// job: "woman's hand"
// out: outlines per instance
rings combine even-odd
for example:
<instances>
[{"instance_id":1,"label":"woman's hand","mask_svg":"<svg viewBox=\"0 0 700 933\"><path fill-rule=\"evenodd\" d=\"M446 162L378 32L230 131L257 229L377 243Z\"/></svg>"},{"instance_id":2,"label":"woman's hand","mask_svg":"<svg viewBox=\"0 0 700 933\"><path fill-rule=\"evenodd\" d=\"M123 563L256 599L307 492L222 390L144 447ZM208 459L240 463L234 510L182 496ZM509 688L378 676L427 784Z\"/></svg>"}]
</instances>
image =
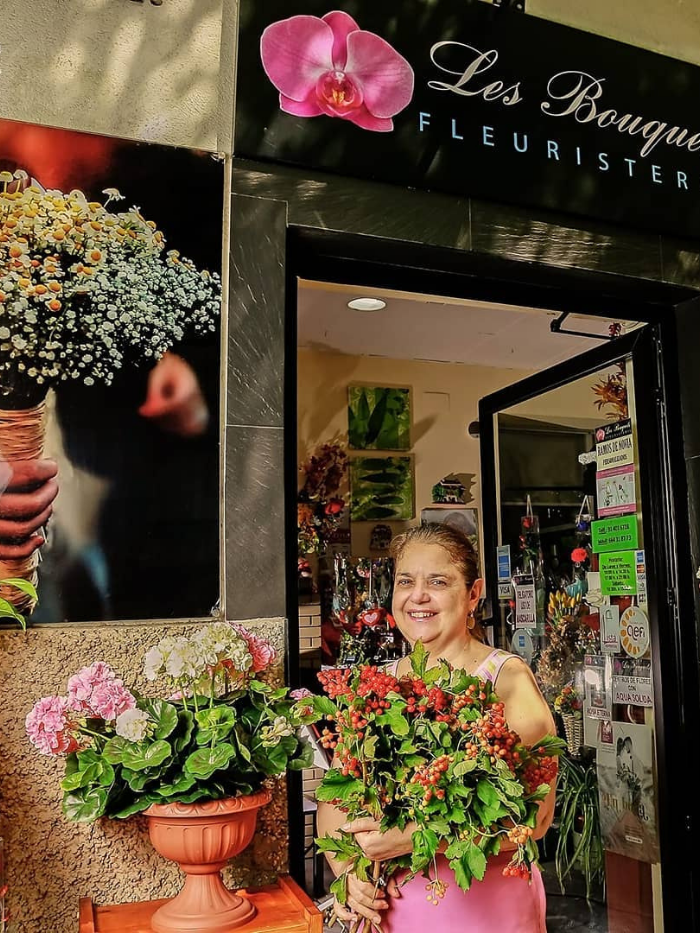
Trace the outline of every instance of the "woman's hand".
<instances>
[{"instance_id":1,"label":"woman's hand","mask_svg":"<svg viewBox=\"0 0 700 933\"><path fill-rule=\"evenodd\" d=\"M335 913L342 921L353 923L359 916L369 919L373 924L380 926L382 919L381 913L389 908L385 893L381 888L375 891L375 885L371 882L362 882L353 873L348 874L348 892L346 906L340 905L336 899L334 906Z\"/></svg>"},{"instance_id":2,"label":"woman's hand","mask_svg":"<svg viewBox=\"0 0 700 933\"><path fill-rule=\"evenodd\" d=\"M380 832L380 821L373 820L368 818L361 818L341 826L341 830L354 834L358 843L367 857L376 861L383 861L411 853L413 848L412 836L417 827L415 823L409 823L404 830L393 828L385 832Z\"/></svg>"}]
</instances>

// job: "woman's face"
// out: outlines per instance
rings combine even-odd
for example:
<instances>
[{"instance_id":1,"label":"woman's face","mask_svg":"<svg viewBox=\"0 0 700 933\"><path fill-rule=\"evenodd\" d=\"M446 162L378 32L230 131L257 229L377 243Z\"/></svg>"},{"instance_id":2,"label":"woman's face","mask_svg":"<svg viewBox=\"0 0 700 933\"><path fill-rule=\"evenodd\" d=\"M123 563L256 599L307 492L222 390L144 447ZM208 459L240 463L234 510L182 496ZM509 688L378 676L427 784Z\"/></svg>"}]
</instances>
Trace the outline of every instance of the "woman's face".
<instances>
[{"instance_id":1,"label":"woman's face","mask_svg":"<svg viewBox=\"0 0 700 933\"><path fill-rule=\"evenodd\" d=\"M412 645L420 639L429 651L440 656L447 650L451 654L463 647L467 640L467 618L477 602L481 591L482 580L476 581L469 591L459 568L454 565L447 550L440 545L415 542L407 546L397 563L394 584L392 611L398 627Z\"/></svg>"}]
</instances>

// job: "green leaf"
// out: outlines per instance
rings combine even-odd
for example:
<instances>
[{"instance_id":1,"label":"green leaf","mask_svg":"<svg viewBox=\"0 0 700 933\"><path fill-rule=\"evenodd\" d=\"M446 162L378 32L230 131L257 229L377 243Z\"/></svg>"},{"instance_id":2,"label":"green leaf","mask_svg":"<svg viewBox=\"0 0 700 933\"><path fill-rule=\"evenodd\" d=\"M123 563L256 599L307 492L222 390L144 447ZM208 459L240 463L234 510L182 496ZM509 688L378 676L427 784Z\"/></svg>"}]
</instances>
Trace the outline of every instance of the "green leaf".
<instances>
[{"instance_id":1,"label":"green leaf","mask_svg":"<svg viewBox=\"0 0 700 933\"><path fill-rule=\"evenodd\" d=\"M565 740L553 735L547 735L533 746L533 750L544 756L561 755L566 751L567 747Z\"/></svg>"},{"instance_id":2,"label":"green leaf","mask_svg":"<svg viewBox=\"0 0 700 933\"><path fill-rule=\"evenodd\" d=\"M172 753L171 745L167 741L158 740L149 744L145 742L135 743L129 743L122 753L122 764L128 769L134 771L140 771L150 768L158 767L170 757Z\"/></svg>"},{"instance_id":3,"label":"green leaf","mask_svg":"<svg viewBox=\"0 0 700 933\"><path fill-rule=\"evenodd\" d=\"M494 787L490 782L490 781L484 778L479 780L477 786L477 794L480 800L489 808L494 808L498 806L499 802L499 797Z\"/></svg>"},{"instance_id":4,"label":"green leaf","mask_svg":"<svg viewBox=\"0 0 700 933\"><path fill-rule=\"evenodd\" d=\"M88 769L82 771L78 770L66 776L61 782L60 786L63 791L69 793L85 786L91 782Z\"/></svg>"},{"instance_id":5,"label":"green leaf","mask_svg":"<svg viewBox=\"0 0 700 933\"><path fill-rule=\"evenodd\" d=\"M483 880L486 869L487 862L484 854L477 844L471 843L463 857L470 871L474 878L479 881Z\"/></svg>"},{"instance_id":6,"label":"green leaf","mask_svg":"<svg viewBox=\"0 0 700 933\"><path fill-rule=\"evenodd\" d=\"M388 393L385 390L380 396L372 412L368 422L366 437L367 447L375 443L382 429L387 410Z\"/></svg>"},{"instance_id":7,"label":"green leaf","mask_svg":"<svg viewBox=\"0 0 700 933\"><path fill-rule=\"evenodd\" d=\"M337 798L344 801L355 795L360 796L364 795L364 786L361 780L349 776L345 776L337 769L329 769L324 776L321 784L316 791L316 798L320 801L331 801Z\"/></svg>"},{"instance_id":8,"label":"green leaf","mask_svg":"<svg viewBox=\"0 0 700 933\"><path fill-rule=\"evenodd\" d=\"M461 890L465 891L469 890L472 880L472 876L467 859L463 856L452 860L449 863L454 873L456 881Z\"/></svg>"},{"instance_id":9,"label":"green leaf","mask_svg":"<svg viewBox=\"0 0 700 933\"><path fill-rule=\"evenodd\" d=\"M301 743L301 750L298 756L289 760L288 764L289 770L303 770L312 766L314 757L314 751L310 743L305 741Z\"/></svg>"},{"instance_id":10,"label":"green leaf","mask_svg":"<svg viewBox=\"0 0 700 933\"><path fill-rule=\"evenodd\" d=\"M429 828L416 830L412 835L413 849L411 864L411 870L416 871L420 870L434 858L439 844L439 840L435 832Z\"/></svg>"},{"instance_id":11,"label":"green leaf","mask_svg":"<svg viewBox=\"0 0 700 933\"><path fill-rule=\"evenodd\" d=\"M363 745L363 757L369 760L373 760L375 756L378 737L376 734L368 734L365 739Z\"/></svg>"},{"instance_id":12,"label":"green leaf","mask_svg":"<svg viewBox=\"0 0 700 933\"><path fill-rule=\"evenodd\" d=\"M418 640L415 645L413 650L410 656L413 673L418 677L423 678L427 668L427 660L428 654L421 640Z\"/></svg>"},{"instance_id":13,"label":"green leaf","mask_svg":"<svg viewBox=\"0 0 700 933\"><path fill-rule=\"evenodd\" d=\"M132 745L124 738L120 736L114 736L108 740L103 749L102 756L106 761L112 764L121 764L123 756L124 750Z\"/></svg>"},{"instance_id":14,"label":"green leaf","mask_svg":"<svg viewBox=\"0 0 700 933\"><path fill-rule=\"evenodd\" d=\"M347 873L344 872L335 879L331 884L329 888L330 892L333 894L341 905L345 905L347 901L347 882L348 880Z\"/></svg>"},{"instance_id":15,"label":"green leaf","mask_svg":"<svg viewBox=\"0 0 700 933\"><path fill-rule=\"evenodd\" d=\"M178 710L178 720L177 735L172 741L173 747L176 753L180 753L186 748L190 741L194 730L195 722L193 713L188 710Z\"/></svg>"},{"instance_id":16,"label":"green leaf","mask_svg":"<svg viewBox=\"0 0 700 933\"><path fill-rule=\"evenodd\" d=\"M185 793L195 785L196 781L193 776L180 773L169 783L160 783L153 791L162 797L172 797L173 795Z\"/></svg>"},{"instance_id":17,"label":"green leaf","mask_svg":"<svg viewBox=\"0 0 700 933\"><path fill-rule=\"evenodd\" d=\"M199 711L195 715L198 728L196 739L197 745L218 744L230 735L236 721L236 715L234 710L226 706L218 706Z\"/></svg>"},{"instance_id":18,"label":"green leaf","mask_svg":"<svg viewBox=\"0 0 700 933\"><path fill-rule=\"evenodd\" d=\"M186 760L184 768L185 772L201 780L207 780L215 771L227 768L231 760L237 753L231 744L225 743L211 748L202 748L190 754Z\"/></svg>"},{"instance_id":19,"label":"green leaf","mask_svg":"<svg viewBox=\"0 0 700 933\"><path fill-rule=\"evenodd\" d=\"M313 698L307 698L309 702L313 705L314 710L320 717L329 716L334 716L337 712L336 704L329 698L324 696L318 696L314 695Z\"/></svg>"},{"instance_id":20,"label":"green leaf","mask_svg":"<svg viewBox=\"0 0 700 933\"><path fill-rule=\"evenodd\" d=\"M408 721L399 710L391 709L386 712L377 718L376 722L383 726L388 726L391 732L395 735L400 737L408 734L410 730L410 726Z\"/></svg>"},{"instance_id":21,"label":"green leaf","mask_svg":"<svg viewBox=\"0 0 700 933\"><path fill-rule=\"evenodd\" d=\"M67 819L71 821L88 823L93 822L104 814L108 798L107 791L103 788L98 787L87 789L83 788L75 792L64 796L62 807Z\"/></svg>"},{"instance_id":22,"label":"green leaf","mask_svg":"<svg viewBox=\"0 0 700 933\"><path fill-rule=\"evenodd\" d=\"M30 582L22 578L8 578L0 581L0 585L12 587L19 590L32 598L37 601L38 597L35 586Z\"/></svg>"},{"instance_id":23,"label":"green leaf","mask_svg":"<svg viewBox=\"0 0 700 933\"><path fill-rule=\"evenodd\" d=\"M147 794L138 798L119 810L111 814L112 818L121 819L125 819L129 817L145 810L153 803L159 802L162 803L154 794Z\"/></svg>"},{"instance_id":24,"label":"green leaf","mask_svg":"<svg viewBox=\"0 0 700 933\"><path fill-rule=\"evenodd\" d=\"M103 786L108 787L114 783L115 779L115 773L114 769L110 763L105 761L101 761L101 772L99 776L99 783Z\"/></svg>"},{"instance_id":25,"label":"green leaf","mask_svg":"<svg viewBox=\"0 0 700 933\"><path fill-rule=\"evenodd\" d=\"M165 739L174 731L178 724L178 711L175 706L160 699L147 699L142 701L143 708L155 722L156 726L154 735L156 739Z\"/></svg>"},{"instance_id":26,"label":"green leaf","mask_svg":"<svg viewBox=\"0 0 700 933\"><path fill-rule=\"evenodd\" d=\"M454 765L453 772L454 777L457 778L461 777L472 771L477 767L477 760L472 758L467 758Z\"/></svg>"}]
</instances>

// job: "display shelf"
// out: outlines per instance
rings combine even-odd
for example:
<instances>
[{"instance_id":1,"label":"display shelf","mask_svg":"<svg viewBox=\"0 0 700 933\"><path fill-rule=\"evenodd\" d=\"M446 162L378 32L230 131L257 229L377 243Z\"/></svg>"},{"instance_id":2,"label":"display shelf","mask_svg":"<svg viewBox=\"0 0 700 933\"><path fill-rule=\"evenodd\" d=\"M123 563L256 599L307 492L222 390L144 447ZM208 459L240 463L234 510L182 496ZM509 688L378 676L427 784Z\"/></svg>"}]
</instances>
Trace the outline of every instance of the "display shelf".
<instances>
[{"instance_id":1,"label":"display shelf","mask_svg":"<svg viewBox=\"0 0 700 933\"><path fill-rule=\"evenodd\" d=\"M258 911L252 920L236 929L236 933L322 933L323 925L322 916L311 900L289 876L279 876L275 884L259 888L236 892L252 901ZM90 898L81 898L80 905L78 933L152 933L150 921L156 910L167 901L162 900L96 907Z\"/></svg>"}]
</instances>

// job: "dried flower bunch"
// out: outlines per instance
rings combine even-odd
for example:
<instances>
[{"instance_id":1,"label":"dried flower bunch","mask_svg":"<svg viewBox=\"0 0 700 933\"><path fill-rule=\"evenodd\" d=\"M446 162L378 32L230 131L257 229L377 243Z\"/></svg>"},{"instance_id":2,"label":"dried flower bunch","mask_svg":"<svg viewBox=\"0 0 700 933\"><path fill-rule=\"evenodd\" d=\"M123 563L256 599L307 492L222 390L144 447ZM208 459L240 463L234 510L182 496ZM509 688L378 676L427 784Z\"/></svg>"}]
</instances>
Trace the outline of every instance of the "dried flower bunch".
<instances>
[{"instance_id":1,"label":"dried flower bunch","mask_svg":"<svg viewBox=\"0 0 700 933\"><path fill-rule=\"evenodd\" d=\"M346 504L345 499L339 494L347 472L347 454L339 444L323 444L303 466L304 482L298 494L298 548L300 554L323 553L331 535L338 525Z\"/></svg>"},{"instance_id":2,"label":"dried flower bunch","mask_svg":"<svg viewBox=\"0 0 700 933\"><path fill-rule=\"evenodd\" d=\"M165 252L165 238L152 221L146 221L137 207L115 214L108 209L109 203L123 199L116 189L105 189L106 202L88 201L83 191L44 190L35 183L21 190L27 173L0 173L0 331L0 391L7 396L20 383L49 387L66 380L79 380L88 386L100 381L108 385L124 364L156 360L189 330L197 335L214 330L220 307L221 284L218 275L200 270L174 250Z\"/></svg>"},{"instance_id":3,"label":"dried flower bunch","mask_svg":"<svg viewBox=\"0 0 700 933\"><path fill-rule=\"evenodd\" d=\"M536 675L543 692L550 702L572 679L574 663L582 660L586 653L595 653L598 643L598 635L583 620L584 607L579 593L571 597L562 589L550 594L546 627L547 643L539 658Z\"/></svg>"},{"instance_id":4,"label":"dried flower bunch","mask_svg":"<svg viewBox=\"0 0 700 933\"><path fill-rule=\"evenodd\" d=\"M616 364L618 372L608 375L593 387L593 391L597 398L595 404L599 410L610 407L611 411L607 412L607 417L613 420L623 420L629 417L626 369L624 361Z\"/></svg>"},{"instance_id":5,"label":"dried flower bunch","mask_svg":"<svg viewBox=\"0 0 700 933\"><path fill-rule=\"evenodd\" d=\"M44 755L67 755L63 782L63 811L69 820L91 822L104 815L121 819L147 809L153 803L189 803L249 794L259 790L266 778L309 766L313 752L296 735L301 722L309 719L309 701L289 695L287 688L276 688L262 679L276 656L271 644L239 625L220 622L206 624L188 637L167 637L146 653L144 670L147 680L163 679L168 700L143 697L128 689L107 663L99 660L70 678L65 696L47 696L38 701L25 720L30 742Z\"/></svg>"}]
</instances>

